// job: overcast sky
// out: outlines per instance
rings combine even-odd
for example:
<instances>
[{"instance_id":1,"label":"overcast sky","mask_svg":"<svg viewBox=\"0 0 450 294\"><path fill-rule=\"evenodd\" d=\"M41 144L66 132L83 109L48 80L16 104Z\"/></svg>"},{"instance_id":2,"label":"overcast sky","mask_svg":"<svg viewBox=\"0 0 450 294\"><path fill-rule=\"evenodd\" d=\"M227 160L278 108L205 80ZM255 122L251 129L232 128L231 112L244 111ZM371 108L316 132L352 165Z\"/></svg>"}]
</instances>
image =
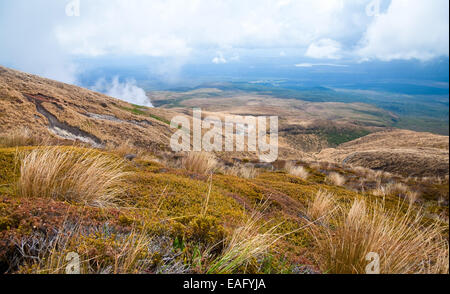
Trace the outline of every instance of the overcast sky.
<instances>
[{"instance_id":1,"label":"overcast sky","mask_svg":"<svg viewBox=\"0 0 450 294\"><path fill-rule=\"evenodd\" d=\"M242 61L251 54L261 57L282 58L288 56L302 58L322 64L338 64L376 60L384 61L417 59L426 62L438 57L449 57L449 0L233 0L66 0L0 0L0 64L6 65L66 82L73 82L81 69L75 58L84 58L146 56L171 60L179 65L197 60L217 65Z\"/></svg>"}]
</instances>

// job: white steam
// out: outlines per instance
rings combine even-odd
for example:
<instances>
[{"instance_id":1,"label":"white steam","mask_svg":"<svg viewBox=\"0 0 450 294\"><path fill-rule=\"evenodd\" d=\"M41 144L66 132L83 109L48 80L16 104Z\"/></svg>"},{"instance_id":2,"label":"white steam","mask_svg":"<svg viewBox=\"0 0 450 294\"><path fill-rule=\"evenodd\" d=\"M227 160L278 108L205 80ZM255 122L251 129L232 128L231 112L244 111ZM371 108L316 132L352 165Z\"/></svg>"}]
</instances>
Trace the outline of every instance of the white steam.
<instances>
[{"instance_id":1,"label":"white steam","mask_svg":"<svg viewBox=\"0 0 450 294\"><path fill-rule=\"evenodd\" d=\"M109 83L105 78L98 80L92 90L103 93L109 96L117 98L133 104L145 106L150 107L154 107L143 89L137 86L135 79L129 79L122 83L120 82L119 77L115 76Z\"/></svg>"}]
</instances>

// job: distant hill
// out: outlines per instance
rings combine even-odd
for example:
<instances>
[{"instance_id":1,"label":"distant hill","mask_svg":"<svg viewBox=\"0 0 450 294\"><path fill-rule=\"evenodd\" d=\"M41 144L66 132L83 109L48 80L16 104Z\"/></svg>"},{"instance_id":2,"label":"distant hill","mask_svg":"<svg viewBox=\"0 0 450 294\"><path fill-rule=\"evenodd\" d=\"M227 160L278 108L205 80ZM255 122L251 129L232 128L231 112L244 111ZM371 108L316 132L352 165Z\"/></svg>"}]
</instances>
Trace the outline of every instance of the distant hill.
<instances>
[{"instance_id":1,"label":"distant hill","mask_svg":"<svg viewBox=\"0 0 450 294\"><path fill-rule=\"evenodd\" d=\"M429 133L423 133L404 130L395 130L379 132L342 144L336 148L322 150L317 157L322 160L329 160L358 166L362 166L373 169L386 171L407 176L443 176L449 174L449 140L448 136L442 136Z\"/></svg>"}]
</instances>

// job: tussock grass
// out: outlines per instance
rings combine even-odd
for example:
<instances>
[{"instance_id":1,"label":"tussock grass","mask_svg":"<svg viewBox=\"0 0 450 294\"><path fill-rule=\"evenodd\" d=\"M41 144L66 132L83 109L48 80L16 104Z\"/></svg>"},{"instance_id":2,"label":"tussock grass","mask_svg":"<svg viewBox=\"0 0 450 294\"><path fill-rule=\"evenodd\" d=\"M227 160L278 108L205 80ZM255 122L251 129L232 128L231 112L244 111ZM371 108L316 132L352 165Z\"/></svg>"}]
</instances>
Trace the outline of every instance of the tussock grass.
<instances>
[{"instance_id":1,"label":"tussock grass","mask_svg":"<svg viewBox=\"0 0 450 294\"><path fill-rule=\"evenodd\" d=\"M262 221L262 216L256 212L252 214L244 225L234 230L230 237L225 240L224 239L225 247L219 257L218 257L208 266L207 273L210 274L228 274L242 272L242 268L258 258L265 255L276 242L280 239L280 235L275 233L277 226L271 228L262 233L260 232L264 229L264 224L261 225Z\"/></svg>"},{"instance_id":2,"label":"tussock grass","mask_svg":"<svg viewBox=\"0 0 450 294\"><path fill-rule=\"evenodd\" d=\"M448 273L448 241L444 237L442 224L436 221L426 223L423 212L414 213L410 208L405 212L403 208L399 206L393 209L387 209L380 203L370 204L362 200L355 200L349 209L341 207L332 215L333 228L317 226L312 230L321 256L322 267L325 272L342 274L346 273L359 274L366 273L366 267L369 263L366 259L367 253L374 252L380 256L380 273L386 274L391 273L401 274L414 273Z\"/></svg>"},{"instance_id":3,"label":"tussock grass","mask_svg":"<svg viewBox=\"0 0 450 294\"><path fill-rule=\"evenodd\" d=\"M118 145L108 144L105 149L108 151L113 152L123 157L123 156L131 154L133 154L137 155L139 152L139 150L129 141L131 140L127 140L122 142Z\"/></svg>"},{"instance_id":4,"label":"tussock grass","mask_svg":"<svg viewBox=\"0 0 450 294\"><path fill-rule=\"evenodd\" d=\"M317 162L312 162L314 163L310 163L309 166L311 168L317 171L321 169L321 164Z\"/></svg>"},{"instance_id":5,"label":"tussock grass","mask_svg":"<svg viewBox=\"0 0 450 294\"><path fill-rule=\"evenodd\" d=\"M23 197L45 197L96 206L107 206L111 205L118 200L118 196L123 192L123 188L124 178L129 174L123 171L123 166L122 161L107 156L93 150L73 148L54 148L48 147L41 149L36 149L22 156L20 170L20 177L18 183L18 194Z\"/></svg>"},{"instance_id":6,"label":"tussock grass","mask_svg":"<svg viewBox=\"0 0 450 294\"><path fill-rule=\"evenodd\" d=\"M190 152L182 161L182 165L187 171L199 174L208 174L213 172L217 165L217 161L214 156L210 153L204 152Z\"/></svg>"},{"instance_id":7,"label":"tussock grass","mask_svg":"<svg viewBox=\"0 0 450 294\"><path fill-rule=\"evenodd\" d=\"M391 183L387 185L386 188L388 195L403 196L405 196L409 191L409 187L406 185L402 183Z\"/></svg>"},{"instance_id":8,"label":"tussock grass","mask_svg":"<svg viewBox=\"0 0 450 294\"><path fill-rule=\"evenodd\" d=\"M19 128L21 129L16 129L6 134L0 135L0 147L7 147L28 146L34 146L39 145L42 143L42 139L32 133L33 132L26 128Z\"/></svg>"},{"instance_id":9,"label":"tussock grass","mask_svg":"<svg viewBox=\"0 0 450 294\"><path fill-rule=\"evenodd\" d=\"M377 189L376 189L371 193L377 196L389 196L387 195L407 198L411 200L417 200L420 195L421 194L415 193L417 192L414 193L418 195L413 195L408 186L404 184L399 182L394 182L396 183L389 183L386 185L379 185Z\"/></svg>"},{"instance_id":10,"label":"tussock grass","mask_svg":"<svg viewBox=\"0 0 450 294\"><path fill-rule=\"evenodd\" d=\"M332 172L326 177L326 181L331 184L338 186L343 186L346 182L346 180L344 176L338 173L334 172Z\"/></svg>"},{"instance_id":11,"label":"tussock grass","mask_svg":"<svg viewBox=\"0 0 450 294\"><path fill-rule=\"evenodd\" d=\"M417 202L420 198L420 193L416 191L409 191L406 193L406 197L411 205Z\"/></svg>"},{"instance_id":12,"label":"tussock grass","mask_svg":"<svg viewBox=\"0 0 450 294\"><path fill-rule=\"evenodd\" d=\"M334 206L333 195L322 190L319 190L316 194L314 200L309 203L307 211L307 216L313 221L320 219L325 219L326 217L330 212Z\"/></svg>"},{"instance_id":13,"label":"tussock grass","mask_svg":"<svg viewBox=\"0 0 450 294\"><path fill-rule=\"evenodd\" d=\"M393 177L393 175L387 172L382 171L380 170L376 171L371 169L359 166L353 166L352 165L351 170L358 175L361 176L370 181L379 182L384 179L388 179Z\"/></svg>"},{"instance_id":14,"label":"tussock grass","mask_svg":"<svg viewBox=\"0 0 450 294\"><path fill-rule=\"evenodd\" d=\"M243 178L248 179L253 179L258 176L258 171L255 167L251 166L233 166L235 167L225 169L224 173L228 175L232 175Z\"/></svg>"},{"instance_id":15,"label":"tussock grass","mask_svg":"<svg viewBox=\"0 0 450 294\"><path fill-rule=\"evenodd\" d=\"M286 171L290 174L301 178L304 180L306 180L309 176L309 172L302 166L296 166L291 162L287 162L285 166Z\"/></svg>"},{"instance_id":16,"label":"tussock grass","mask_svg":"<svg viewBox=\"0 0 450 294\"><path fill-rule=\"evenodd\" d=\"M122 238L121 242L119 242L120 246L113 256L113 266L104 270L104 272L109 270L109 273L115 274L130 273L141 273L148 269L151 262L148 258L148 246L152 241L151 237L146 234L144 230L140 231L132 230L131 233Z\"/></svg>"}]
</instances>

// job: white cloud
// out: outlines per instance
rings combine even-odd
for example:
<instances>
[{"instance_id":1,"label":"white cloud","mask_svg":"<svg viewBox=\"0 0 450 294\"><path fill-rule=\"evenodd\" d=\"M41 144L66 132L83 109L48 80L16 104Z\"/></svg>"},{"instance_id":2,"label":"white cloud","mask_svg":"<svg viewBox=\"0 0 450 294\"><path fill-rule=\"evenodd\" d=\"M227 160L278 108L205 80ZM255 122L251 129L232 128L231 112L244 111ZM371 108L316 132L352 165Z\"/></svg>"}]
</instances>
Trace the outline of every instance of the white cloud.
<instances>
[{"instance_id":1,"label":"white cloud","mask_svg":"<svg viewBox=\"0 0 450 294\"><path fill-rule=\"evenodd\" d=\"M227 63L227 60L224 58L223 53L220 52L219 51L217 56L213 58L212 63L217 64L223 64Z\"/></svg>"},{"instance_id":2,"label":"white cloud","mask_svg":"<svg viewBox=\"0 0 450 294\"><path fill-rule=\"evenodd\" d=\"M362 47L358 50L358 54L364 59L379 59L387 61L395 59L411 59L428 60L440 56L449 56L449 0L393 0L386 13L379 15L369 27L362 41Z\"/></svg>"},{"instance_id":3,"label":"white cloud","mask_svg":"<svg viewBox=\"0 0 450 294\"><path fill-rule=\"evenodd\" d=\"M67 51L60 46L57 38L53 32L56 25L68 18L65 14L65 8L64 3L52 1L17 1L0 1L0 63L24 71L68 83L76 84L76 75L80 68L71 60L71 56L67 54Z\"/></svg>"},{"instance_id":4,"label":"white cloud","mask_svg":"<svg viewBox=\"0 0 450 294\"><path fill-rule=\"evenodd\" d=\"M372 0L218 0L100 0L80 1L80 17L68 17L65 13L65 5L70 1L31 0L0 1L0 40L7 40L0 45L0 63L56 79L73 82L78 69L74 60L79 57L94 58L101 56L147 56L156 58L158 64L171 63L178 72L182 65L193 60L219 63L230 62L238 55L242 61L248 56L257 57L279 57L279 52L289 52L289 57L305 53L306 57L325 59L379 59L383 60L416 58L424 60L443 55L448 56L448 34L449 20L447 0L391 0L382 0L384 6L379 17L373 17L366 14L366 7ZM172 68L151 69L166 75ZM222 54L211 59L211 53L221 50Z\"/></svg>"},{"instance_id":5,"label":"white cloud","mask_svg":"<svg viewBox=\"0 0 450 294\"><path fill-rule=\"evenodd\" d=\"M135 80L128 80L123 83L119 82L119 77L115 76L110 83L104 78L97 81L94 87L91 88L92 90L103 93L109 96L126 101L133 104L151 107L153 107L149 99L142 88L138 87Z\"/></svg>"},{"instance_id":6,"label":"white cloud","mask_svg":"<svg viewBox=\"0 0 450 294\"><path fill-rule=\"evenodd\" d=\"M340 53L341 49L341 44L338 42L334 40L330 39L322 39L318 41L311 44L308 48L305 54L305 56L318 59L340 59L341 57Z\"/></svg>"},{"instance_id":7,"label":"white cloud","mask_svg":"<svg viewBox=\"0 0 450 294\"><path fill-rule=\"evenodd\" d=\"M233 48L305 48L315 40L323 38L359 38L364 28L363 23L369 20L365 15L364 4L370 0L355 0L351 3L341 0L306 0L298 1L280 0L217 1L203 0L190 1L176 0L154 0L150 1L142 0L127 1L119 0L81 1L81 16L78 22L63 23L56 28L57 37L61 46L73 54L91 56L111 54L130 54L160 57L188 56L193 52L208 48L212 49Z\"/></svg>"}]
</instances>

